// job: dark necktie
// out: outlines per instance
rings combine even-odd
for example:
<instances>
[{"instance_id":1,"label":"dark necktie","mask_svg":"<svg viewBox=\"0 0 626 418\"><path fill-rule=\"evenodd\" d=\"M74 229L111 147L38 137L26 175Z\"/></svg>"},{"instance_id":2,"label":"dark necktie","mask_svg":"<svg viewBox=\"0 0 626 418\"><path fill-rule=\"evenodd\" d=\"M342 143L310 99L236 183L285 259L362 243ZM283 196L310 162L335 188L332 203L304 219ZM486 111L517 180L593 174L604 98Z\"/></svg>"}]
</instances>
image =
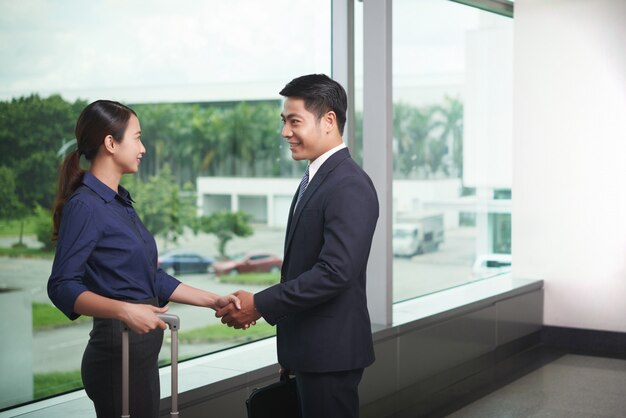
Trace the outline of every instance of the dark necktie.
<instances>
[{"instance_id":1,"label":"dark necktie","mask_svg":"<svg viewBox=\"0 0 626 418\"><path fill-rule=\"evenodd\" d=\"M298 198L294 207L294 210L298 204L302 197L308 185L309 179L309 168L307 165L307 168L303 176L299 187L299 191Z\"/></svg>"}]
</instances>

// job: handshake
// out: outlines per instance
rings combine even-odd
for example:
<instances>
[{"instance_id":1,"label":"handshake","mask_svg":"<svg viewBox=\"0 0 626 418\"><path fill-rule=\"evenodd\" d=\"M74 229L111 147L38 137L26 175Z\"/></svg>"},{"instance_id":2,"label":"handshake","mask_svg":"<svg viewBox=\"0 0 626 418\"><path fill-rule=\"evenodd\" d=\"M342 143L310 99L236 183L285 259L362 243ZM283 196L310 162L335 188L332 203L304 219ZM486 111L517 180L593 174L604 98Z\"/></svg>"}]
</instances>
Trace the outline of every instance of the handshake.
<instances>
[{"instance_id":1,"label":"handshake","mask_svg":"<svg viewBox=\"0 0 626 418\"><path fill-rule=\"evenodd\" d=\"M246 329L255 324L257 320L261 318L261 314L256 309L254 302L254 294L243 290L240 290L220 300L227 303L219 303L216 307L215 317L221 318L221 322L229 326L238 329Z\"/></svg>"}]
</instances>

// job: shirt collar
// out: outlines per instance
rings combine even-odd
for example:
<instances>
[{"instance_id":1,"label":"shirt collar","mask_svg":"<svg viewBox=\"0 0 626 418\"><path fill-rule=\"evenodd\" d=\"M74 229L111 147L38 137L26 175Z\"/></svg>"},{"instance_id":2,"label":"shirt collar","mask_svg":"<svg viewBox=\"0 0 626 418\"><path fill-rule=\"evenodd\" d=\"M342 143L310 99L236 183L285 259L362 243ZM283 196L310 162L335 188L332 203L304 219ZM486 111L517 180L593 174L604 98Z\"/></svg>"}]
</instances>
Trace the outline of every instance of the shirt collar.
<instances>
[{"instance_id":1,"label":"shirt collar","mask_svg":"<svg viewBox=\"0 0 626 418\"><path fill-rule=\"evenodd\" d=\"M335 147L326 152L317 158L311 163L310 163L308 168L309 170L309 184L316 173L325 161L329 158L335 153L342 149L347 147L343 142Z\"/></svg>"},{"instance_id":2,"label":"shirt collar","mask_svg":"<svg viewBox=\"0 0 626 418\"><path fill-rule=\"evenodd\" d=\"M129 192L122 186L118 186L118 191L117 193L102 182L90 172L86 171L84 175L82 183L88 187L101 197L105 202L110 203L117 195L121 200L129 203L133 201L131 197Z\"/></svg>"}]
</instances>

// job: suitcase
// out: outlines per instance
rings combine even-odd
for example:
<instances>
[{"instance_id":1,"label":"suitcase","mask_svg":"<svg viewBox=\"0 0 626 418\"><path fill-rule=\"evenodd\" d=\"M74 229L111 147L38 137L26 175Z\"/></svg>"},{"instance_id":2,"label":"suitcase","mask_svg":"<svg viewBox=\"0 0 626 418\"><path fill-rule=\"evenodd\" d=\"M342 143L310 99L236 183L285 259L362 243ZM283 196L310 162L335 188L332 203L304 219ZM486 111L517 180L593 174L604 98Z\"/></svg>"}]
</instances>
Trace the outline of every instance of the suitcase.
<instances>
[{"instance_id":1,"label":"suitcase","mask_svg":"<svg viewBox=\"0 0 626 418\"><path fill-rule=\"evenodd\" d=\"M178 316L170 314L157 314L157 316L167 324L171 332L171 409L170 418L179 417L178 408L178 331L180 323ZM129 328L122 322L122 413L121 418L130 418L129 407Z\"/></svg>"},{"instance_id":2,"label":"suitcase","mask_svg":"<svg viewBox=\"0 0 626 418\"><path fill-rule=\"evenodd\" d=\"M300 409L298 401L296 379L285 375L281 375L280 381L271 384L261 388L257 388L252 391L246 403L248 418L296 418L300 417Z\"/></svg>"}]
</instances>

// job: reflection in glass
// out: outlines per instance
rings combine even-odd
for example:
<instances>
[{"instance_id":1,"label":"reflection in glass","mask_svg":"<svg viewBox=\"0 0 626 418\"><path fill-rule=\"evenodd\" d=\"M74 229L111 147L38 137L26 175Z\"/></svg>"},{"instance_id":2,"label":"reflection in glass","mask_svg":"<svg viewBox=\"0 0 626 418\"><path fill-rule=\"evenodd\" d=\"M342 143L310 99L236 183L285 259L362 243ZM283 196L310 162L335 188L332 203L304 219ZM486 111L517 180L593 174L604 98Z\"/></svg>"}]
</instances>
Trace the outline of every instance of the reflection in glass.
<instances>
[{"instance_id":1,"label":"reflection in glass","mask_svg":"<svg viewBox=\"0 0 626 418\"><path fill-rule=\"evenodd\" d=\"M393 4L393 146L394 159L393 205L394 301L403 300L453 287L509 270L511 263L510 248L511 226L510 203L511 195L512 21L507 18L454 3L431 0L395 0Z\"/></svg>"}]
</instances>

